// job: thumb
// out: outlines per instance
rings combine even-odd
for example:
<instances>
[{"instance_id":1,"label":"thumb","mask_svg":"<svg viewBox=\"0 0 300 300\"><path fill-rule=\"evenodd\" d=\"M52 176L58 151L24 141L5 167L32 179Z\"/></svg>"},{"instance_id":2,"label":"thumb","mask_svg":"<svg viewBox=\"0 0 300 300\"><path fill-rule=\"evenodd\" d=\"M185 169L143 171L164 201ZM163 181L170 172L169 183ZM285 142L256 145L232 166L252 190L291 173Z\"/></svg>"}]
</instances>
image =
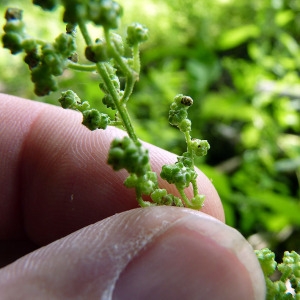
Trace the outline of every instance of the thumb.
<instances>
[{"instance_id":1,"label":"thumb","mask_svg":"<svg viewBox=\"0 0 300 300\"><path fill-rule=\"evenodd\" d=\"M265 291L264 278L252 248L238 232L204 213L173 207L153 207L126 211L89 226L38 250L20 259L0 271L0 299L7 299L106 299L231 299L264 299Z\"/></svg>"}]
</instances>

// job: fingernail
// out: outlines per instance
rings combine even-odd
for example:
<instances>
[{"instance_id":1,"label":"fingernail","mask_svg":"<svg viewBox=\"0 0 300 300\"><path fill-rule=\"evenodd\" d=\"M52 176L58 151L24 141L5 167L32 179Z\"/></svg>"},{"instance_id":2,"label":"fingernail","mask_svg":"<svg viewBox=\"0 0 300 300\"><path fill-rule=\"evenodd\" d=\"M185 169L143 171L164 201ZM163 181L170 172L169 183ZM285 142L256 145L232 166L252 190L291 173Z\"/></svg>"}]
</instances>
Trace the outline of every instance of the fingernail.
<instances>
[{"instance_id":1,"label":"fingernail","mask_svg":"<svg viewBox=\"0 0 300 300\"><path fill-rule=\"evenodd\" d=\"M189 229L176 226L169 229L153 241L132 260L121 274L115 287L114 295L113 299L183 299L220 299L224 300L228 299L232 300L237 299L254 299L253 293L253 289L249 275L244 266L232 251L218 244L211 238Z\"/></svg>"}]
</instances>

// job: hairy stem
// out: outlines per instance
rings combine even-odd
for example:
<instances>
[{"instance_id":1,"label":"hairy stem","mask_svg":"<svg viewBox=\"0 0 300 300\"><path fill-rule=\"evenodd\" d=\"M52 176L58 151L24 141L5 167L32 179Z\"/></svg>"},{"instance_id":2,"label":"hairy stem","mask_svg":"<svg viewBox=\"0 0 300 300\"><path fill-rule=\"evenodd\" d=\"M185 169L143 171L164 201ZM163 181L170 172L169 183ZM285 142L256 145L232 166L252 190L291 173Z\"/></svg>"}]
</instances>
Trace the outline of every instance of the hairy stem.
<instances>
[{"instance_id":1,"label":"hairy stem","mask_svg":"<svg viewBox=\"0 0 300 300\"><path fill-rule=\"evenodd\" d=\"M112 98L116 107L123 125L129 136L135 143L139 143L130 119L130 117L124 104L121 104L120 99L119 93L118 93L109 76L105 63L96 62L96 68ZM124 63L122 59L115 49L111 44L109 36L109 31L105 29L105 34L107 41L108 45L112 48L112 52L117 59L122 62L122 65L127 72L125 74L127 75L132 73L128 66ZM92 40L89 34L85 23L81 20L78 25L82 34L87 45L92 45Z\"/></svg>"},{"instance_id":2,"label":"hairy stem","mask_svg":"<svg viewBox=\"0 0 300 300\"><path fill-rule=\"evenodd\" d=\"M113 99L114 103L116 107L123 125L125 128L129 136L135 143L139 143L130 119L130 117L125 106L126 105L121 104L120 101L120 97L113 84L110 78L104 63L96 63L97 69L106 87Z\"/></svg>"}]
</instances>

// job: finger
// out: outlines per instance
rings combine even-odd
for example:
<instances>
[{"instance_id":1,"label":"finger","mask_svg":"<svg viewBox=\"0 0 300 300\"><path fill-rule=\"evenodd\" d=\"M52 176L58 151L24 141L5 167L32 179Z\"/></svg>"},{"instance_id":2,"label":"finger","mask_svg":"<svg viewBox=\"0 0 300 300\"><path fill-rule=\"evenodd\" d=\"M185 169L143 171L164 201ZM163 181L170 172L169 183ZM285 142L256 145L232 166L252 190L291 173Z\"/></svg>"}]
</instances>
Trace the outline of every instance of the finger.
<instances>
[{"instance_id":1,"label":"finger","mask_svg":"<svg viewBox=\"0 0 300 300\"><path fill-rule=\"evenodd\" d=\"M81 115L73 111L66 110L56 107L12 97L2 96L1 122L3 130L0 148L1 153L5 156L4 164L1 168L1 188L6 191L0 201L3 208L0 212L1 216L6 216L0 224L1 239L21 234L23 228L30 239L38 244L44 244L66 235L78 229L119 212L137 207L134 191L123 186L123 182L127 175L126 171L114 172L107 162L107 153L113 137L124 135L123 131L113 128L91 132L81 124ZM207 197L203 211L219 219L224 220L222 207L218 195L210 181L200 172L198 178L199 190ZM150 149L151 163L154 170L159 172L163 163L172 163L176 161L176 157L172 154L149 144L144 145ZM163 180L161 186L166 187L171 191L175 190Z\"/></svg>"},{"instance_id":2,"label":"finger","mask_svg":"<svg viewBox=\"0 0 300 300\"><path fill-rule=\"evenodd\" d=\"M80 299L219 299L264 299L265 287L262 273L252 248L238 232L204 213L173 207L154 207L142 209L136 209L121 213L82 229L31 254L6 267L0 271L0 293L1 299Z\"/></svg>"}]
</instances>

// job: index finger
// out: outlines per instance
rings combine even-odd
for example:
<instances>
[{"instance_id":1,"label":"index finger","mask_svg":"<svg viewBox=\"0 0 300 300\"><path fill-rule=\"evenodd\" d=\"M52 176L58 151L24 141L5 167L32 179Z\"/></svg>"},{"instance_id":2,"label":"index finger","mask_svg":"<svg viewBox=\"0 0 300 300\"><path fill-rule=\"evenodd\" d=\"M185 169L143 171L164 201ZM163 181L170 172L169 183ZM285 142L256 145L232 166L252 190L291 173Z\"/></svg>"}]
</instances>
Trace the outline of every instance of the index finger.
<instances>
[{"instance_id":1,"label":"index finger","mask_svg":"<svg viewBox=\"0 0 300 300\"><path fill-rule=\"evenodd\" d=\"M66 235L76 230L117 213L137 207L134 190L124 187L123 182L127 175L126 171L115 172L107 163L107 154L111 140L115 137L124 135L123 131L113 128L105 130L90 131L81 124L81 117L79 113L48 105L1 94L0 99L1 106L0 113L1 130L0 153L2 158L0 162L0 187L2 195L0 201L0 239L10 239L25 236L38 244L44 244ZM224 221L223 209L218 195L210 181L204 174L200 172L198 178L199 189L206 197L204 212ZM176 156L166 151L145 143L150 152L151 165L155 171L160 172L161 166L166 163L172 163L176 161ZM166 188L171 192L176 190L165 181L161 181L161 186Z\"/></svg>"}]
</instances>

